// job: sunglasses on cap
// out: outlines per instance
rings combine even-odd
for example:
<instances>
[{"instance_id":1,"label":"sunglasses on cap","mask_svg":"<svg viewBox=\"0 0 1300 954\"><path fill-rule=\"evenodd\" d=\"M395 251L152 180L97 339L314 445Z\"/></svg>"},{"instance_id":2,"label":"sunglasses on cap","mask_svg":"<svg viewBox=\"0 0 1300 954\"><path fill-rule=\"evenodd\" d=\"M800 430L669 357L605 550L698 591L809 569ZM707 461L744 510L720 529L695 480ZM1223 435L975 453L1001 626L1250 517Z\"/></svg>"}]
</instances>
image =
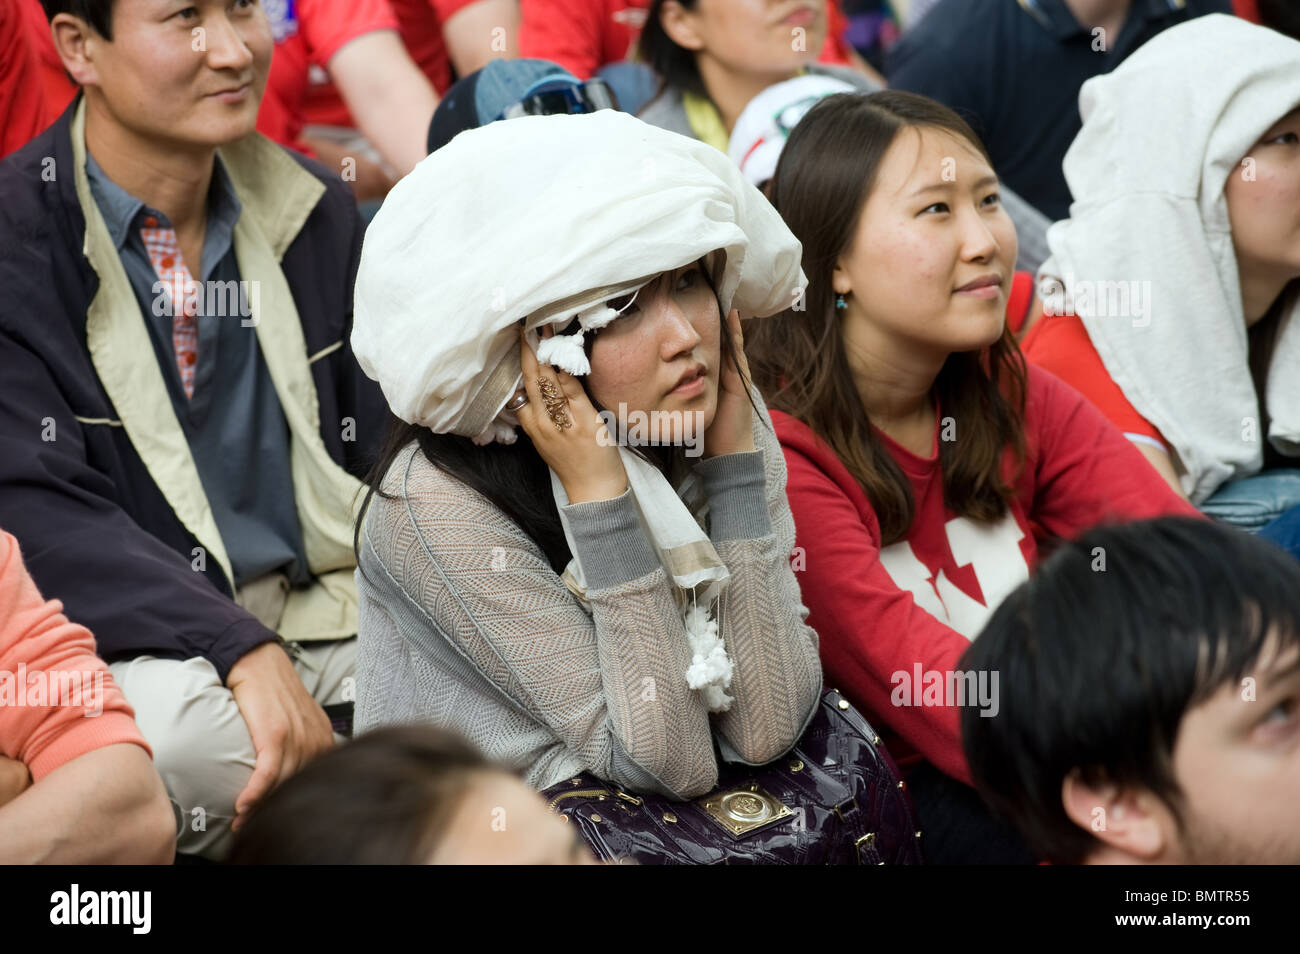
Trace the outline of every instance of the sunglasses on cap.
<instances>
[{"instance_id":1,"label":"sunglasses on cap","mask_svg":"<svg viewBox=\"0 0 1300 954\"><path fill-rule=\"evenodd\" d=\"M617 100L610 88L601 79L592 79L576 85L566 82L554 88L530 94L505 109L496 119L508 119L529 115L576 114L590 113L602 109L618 109Z\"/></svg>"}]
</instances>

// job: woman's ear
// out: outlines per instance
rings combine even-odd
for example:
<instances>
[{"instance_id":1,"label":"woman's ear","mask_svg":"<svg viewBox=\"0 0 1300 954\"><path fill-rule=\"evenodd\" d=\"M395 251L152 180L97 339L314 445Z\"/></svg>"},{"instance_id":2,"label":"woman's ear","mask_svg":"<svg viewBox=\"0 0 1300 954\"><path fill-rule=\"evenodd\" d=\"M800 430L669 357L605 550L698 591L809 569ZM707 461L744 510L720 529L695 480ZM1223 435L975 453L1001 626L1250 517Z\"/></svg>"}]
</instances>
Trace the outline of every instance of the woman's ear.
<instances>
[{"instance_id":1,"label":"woman's ear","mask_svg":"<svg viewBox=\"0 0 1300 954\"><path fill-rule=\"evenodd\" d=\"M832 289L836 294L843 295L849 295L852 291L851 280L846 270L843 268L841 260L837 260L832 273Z\"/></svg>"},{"instance_id":2,"label":"woman's ear","mask_svg":"<svg viewBox=\"0 0 1300 954\"><path fill-rule=\"evenodd\" d=\"M1062 803L1068 818L1099 841L1098 848L1113 856L1117 854L1136 863L1153 863L1168 855L1174 844L1173 818L1167 807L1151 793L1144 789L1122 788L1109 783L1090 784L1076 771L1067 776L1062 785Z\"/></svg>"},{"instance_id":3,"label":"woman's ear","mask_svg":"<svg viewBox=\"0 0 1300 954\"><path fill-rule=\"evenodd\" d=\"M704 48L704 40L699 28L699 12L685 9L677 0L668 0L663 5L660 12L660 24L667 36L677 45L690 51L697 52Z\"/></svg>"}]
</instances>

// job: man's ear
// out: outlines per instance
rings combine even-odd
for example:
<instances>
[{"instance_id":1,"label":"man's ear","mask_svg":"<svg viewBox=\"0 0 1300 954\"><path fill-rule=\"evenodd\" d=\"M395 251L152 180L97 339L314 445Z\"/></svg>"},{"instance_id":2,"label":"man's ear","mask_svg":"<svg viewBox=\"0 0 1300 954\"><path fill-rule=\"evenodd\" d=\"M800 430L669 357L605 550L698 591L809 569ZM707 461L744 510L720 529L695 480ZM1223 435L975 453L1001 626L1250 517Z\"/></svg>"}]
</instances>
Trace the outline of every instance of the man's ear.
<instances>
[{"instance_id":1,"label":"man's ear","mask_svg":"<svg viewBox=\"0 0 1300 954\"><path fill-rule=\"evenodd\" d=\"M663 5L660 12L660 23L664 31L671 40L679 46L690 51L698 51L704 48L704 41L698 29L699 13L688 10L675 0L668 0Z\"/></svg>"},{"instance_id":2,"label":"man's ear","mask_svg":"<svg viewBox=\"0 0 1300 954\"><path fill-rule=\"evenodd\" d=\"M98 46L106 41L84 21L68 13L60 13L55 16L50 24L53 43L67 71L79 86L98 85L99 79L94 63L94 55Z\"/></svg>"},{"instance_id":3,"label":"man's ear","mask_svg":"<svg viewBox=\"0 0 1300 954\"><path fill-rule=\"evenodd\" d=\"M1122 788L1109 783L1088 784L1077 771L1067 776L1062 784L1062 801L1066 814L1072 821L1099 841L1104 854L1114 858L1117 853L1132 862L1147 864L1166 859L1174 844L1172 815L1160 800L1144 789Z\"/></svg>"}]
</instances>

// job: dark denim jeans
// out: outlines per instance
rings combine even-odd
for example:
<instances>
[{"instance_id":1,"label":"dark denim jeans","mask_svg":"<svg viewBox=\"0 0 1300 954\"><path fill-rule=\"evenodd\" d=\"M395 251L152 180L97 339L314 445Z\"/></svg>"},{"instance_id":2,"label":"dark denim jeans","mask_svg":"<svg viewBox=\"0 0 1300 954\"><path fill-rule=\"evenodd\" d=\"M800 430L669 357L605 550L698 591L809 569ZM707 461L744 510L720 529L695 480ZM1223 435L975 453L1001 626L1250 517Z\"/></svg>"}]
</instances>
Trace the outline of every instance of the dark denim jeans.
<instances>
[{"instance_id":1,"label":"dark denim jeans","mask_svg":"<svg viewBox=\"0 0 1300 954\"><path fill-rule=\"evenodd\" d=\"M1300 505L1296 505L1279 517L1263 527L1259 532L1260 536L1272 541L1285 549L1300 560Z\"/></svg>"}]
</instances>

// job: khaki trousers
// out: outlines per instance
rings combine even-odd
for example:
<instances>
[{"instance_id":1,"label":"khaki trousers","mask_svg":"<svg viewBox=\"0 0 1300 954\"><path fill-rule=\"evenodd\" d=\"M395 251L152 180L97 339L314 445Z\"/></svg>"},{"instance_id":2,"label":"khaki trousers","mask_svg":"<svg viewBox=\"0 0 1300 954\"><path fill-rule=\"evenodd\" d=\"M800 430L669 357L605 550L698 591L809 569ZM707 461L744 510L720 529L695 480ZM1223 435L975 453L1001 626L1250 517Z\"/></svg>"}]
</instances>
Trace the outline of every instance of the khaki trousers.
<instances>
[{"instance_id":1,"label":"khaki trousers","mask_svg":"<svg viewBox=\"0 0 1300 954\"><path fill-rule=\"evenodd\" d=\"M229 850L235 801L251 776L256 758L255 748L232 692L221 682L213 665L201 656L181 661L145 656L110 664L111 673L135 712L136 722L153 751L155 765L164 782L177 817L177 852L221 861ZM354 699L356 640L352 639L287 643L286 648L306 689L322 706ZM278 620L289 587L282 576L264 577L241 589L237 601L272 629Z\"/></svg>"}]
</instances>

